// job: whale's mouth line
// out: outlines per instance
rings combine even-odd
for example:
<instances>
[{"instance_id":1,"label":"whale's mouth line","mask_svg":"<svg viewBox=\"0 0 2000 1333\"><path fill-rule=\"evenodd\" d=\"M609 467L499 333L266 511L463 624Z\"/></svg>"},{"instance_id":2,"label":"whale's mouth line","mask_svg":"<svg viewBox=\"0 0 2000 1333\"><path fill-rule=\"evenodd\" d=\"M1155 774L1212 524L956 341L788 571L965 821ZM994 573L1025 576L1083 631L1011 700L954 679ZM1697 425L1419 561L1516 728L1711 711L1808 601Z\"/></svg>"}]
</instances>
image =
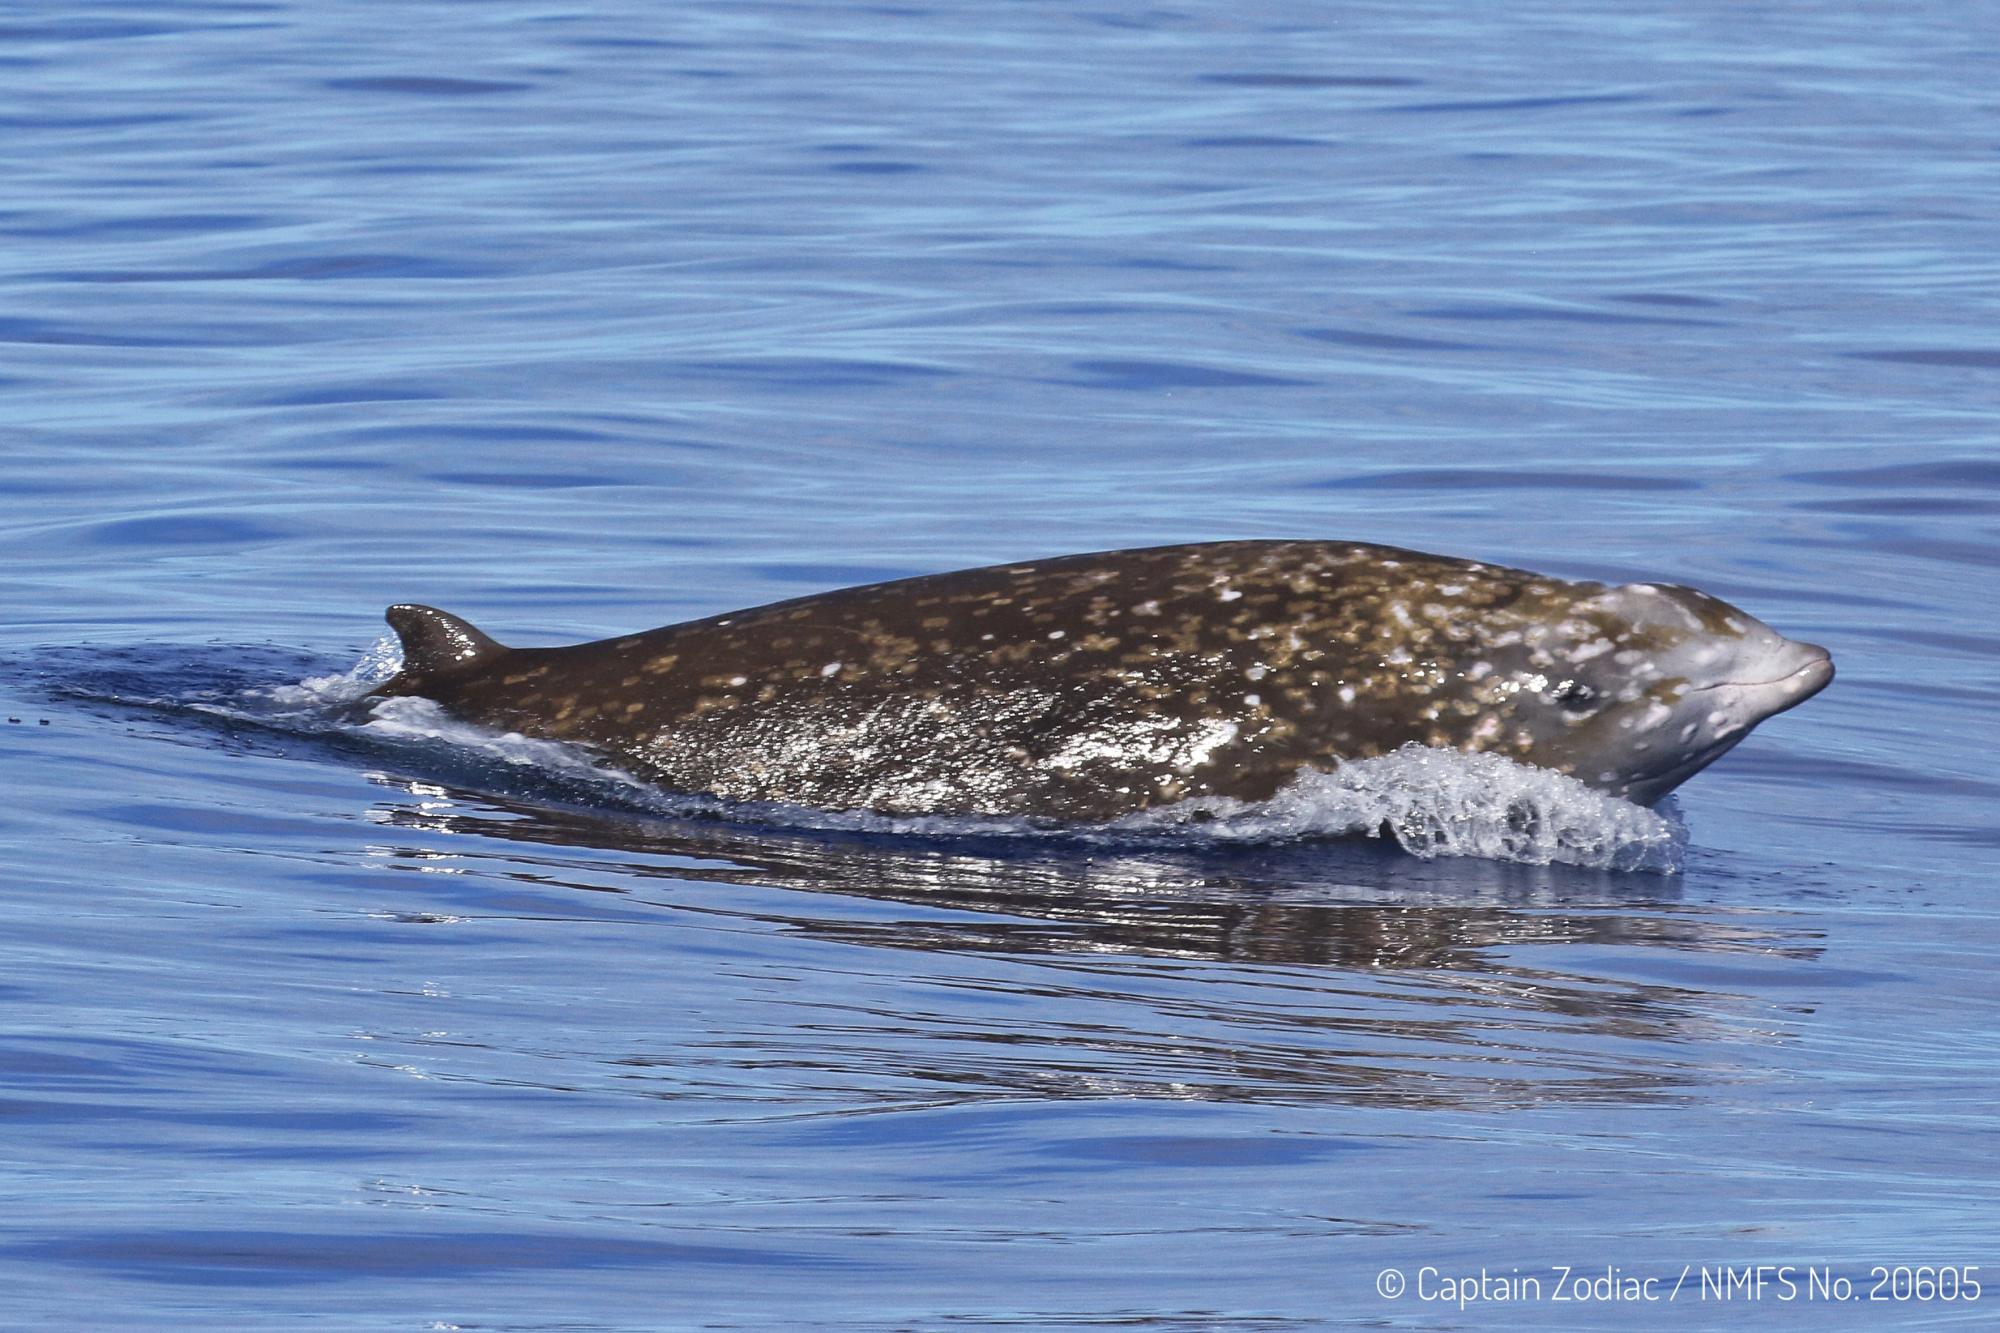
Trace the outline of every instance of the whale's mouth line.
<instances>
[{"instance_id":1,"label":"whale's mouth line","mask_svg":"<svg viewBox=\"0 0 2000 1333\"><path fill-rule=\"evenodd\" d=\"M1724 681L1705 686L1691 687L1680 698L1729 689L1746 693L1766 691L1777 697L1757 700L1750 710L1753 715L1737 720L1726 731L1710 737L1701 747L1680 753L1658 767L1633 774L1625 783L1626 798L1649 805L1712 763L1739 743L1758 722L1802 704L1825 688L1835 676L1830 655L1819 649L1819 655L1781 676L1761 681Z\"/></svg>"},{"instance_id":2,"label":"whale's mouth line","mask_svg":"<svg viewBox=\"0 0 2000 1333\"><path fill-rule=\"evenodd\" d=\"M1777 678L1752 681L1723 681L1704 686L1692 686L1685 693L1696 694L1722 689L1762 689L1787 685L1797 680L1810 687L1800 695L1800 701L1824 688L1833 679L1835 674L1830 655L1823 654Z\"/></svg>"}]
</instances>

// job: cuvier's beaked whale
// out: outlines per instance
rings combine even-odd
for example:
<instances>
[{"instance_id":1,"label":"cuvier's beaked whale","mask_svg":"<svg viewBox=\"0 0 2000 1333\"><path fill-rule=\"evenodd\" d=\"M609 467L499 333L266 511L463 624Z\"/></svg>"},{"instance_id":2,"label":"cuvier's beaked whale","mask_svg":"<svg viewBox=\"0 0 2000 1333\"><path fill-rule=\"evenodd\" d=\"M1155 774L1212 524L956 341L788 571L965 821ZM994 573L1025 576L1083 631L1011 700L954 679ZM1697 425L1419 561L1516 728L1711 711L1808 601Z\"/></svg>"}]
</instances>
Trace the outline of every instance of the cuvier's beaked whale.
<instances>
[{"instance_id":1,"label":"cuvier's beaked whale","mask_svg":"<svg viewBox=\"0 0 2000 1333\"><path fill-rule=\"evenodd\" d=\"M614 765L668 789L723 798L886 813L1009 815L1056 821L1097 821L1195 797L1268 798L1300 773L1417 745L1500 754L1649 805L1733 747L1756 723L1812 697L1834 676L1824 649L1784 638L1742 610L1684 586L1563 581L1521 570L1375 545L1312 541L1238 541L1065 556L844 589L566 648L506 648L458 618L427 606L394 605L386 616L403 643L403 669L375 694L425 696L475 723L590 747Z\"/></svg>"}]
</instances>

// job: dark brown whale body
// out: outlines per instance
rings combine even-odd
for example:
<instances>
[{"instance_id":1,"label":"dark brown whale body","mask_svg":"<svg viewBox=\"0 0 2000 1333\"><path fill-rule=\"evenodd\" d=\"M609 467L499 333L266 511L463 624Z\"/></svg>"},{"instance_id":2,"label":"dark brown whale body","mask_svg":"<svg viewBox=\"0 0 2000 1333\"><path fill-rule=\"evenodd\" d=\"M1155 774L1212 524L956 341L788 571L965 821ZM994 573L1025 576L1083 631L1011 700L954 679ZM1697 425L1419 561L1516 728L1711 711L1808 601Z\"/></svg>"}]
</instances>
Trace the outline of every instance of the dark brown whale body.
<instances>
[{"instance_id":1,"label":"dark brown whale body","mask_svg":"<svg viewBox=\"0 0 2000 1333\"><path fill-rule=\"evenodd\" d=\"M1513 569L1367 544L1292 541L1215 543L1069 556L845 589L572 647L507 649L446 612L404 604L387 613L404 644L404 669L376 694L424 696L477 723L587 746L637 776L670 789L722 798L901 814L972 814L1089 822L1196 797L1267 798L1303 771L1384 754L1408 744L1497 752L1644 802L1654 800L1726 750L1758 721L1815 693L1833 674L1824 651L1784 639L1736 608L1682 587L1567 582Z\"/></svg>"}]
</instances>

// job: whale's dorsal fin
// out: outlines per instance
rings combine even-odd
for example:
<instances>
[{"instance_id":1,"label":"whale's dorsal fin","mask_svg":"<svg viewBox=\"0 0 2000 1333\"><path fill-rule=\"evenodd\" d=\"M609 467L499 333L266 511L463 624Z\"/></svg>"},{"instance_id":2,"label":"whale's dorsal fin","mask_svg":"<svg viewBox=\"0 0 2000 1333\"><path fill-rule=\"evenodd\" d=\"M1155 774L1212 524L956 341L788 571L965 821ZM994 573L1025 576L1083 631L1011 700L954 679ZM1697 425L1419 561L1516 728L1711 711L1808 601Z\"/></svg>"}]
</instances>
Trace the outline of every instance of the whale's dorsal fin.
<instances>
[{"instance_id":1,"label":"whale's dorsal fin","mask_svg":"<svg viewBox=\"0 0 2000 1333\"><path fill-rule=\"evenodd\" d=\"M384 616L401 641L404 662L398 675L375 693L386 694L420 693L424 684L458 677L484 670L511 651L462 619L436 608L414 604L398 604L388 608Z\"/></svg>"}]
</instances>

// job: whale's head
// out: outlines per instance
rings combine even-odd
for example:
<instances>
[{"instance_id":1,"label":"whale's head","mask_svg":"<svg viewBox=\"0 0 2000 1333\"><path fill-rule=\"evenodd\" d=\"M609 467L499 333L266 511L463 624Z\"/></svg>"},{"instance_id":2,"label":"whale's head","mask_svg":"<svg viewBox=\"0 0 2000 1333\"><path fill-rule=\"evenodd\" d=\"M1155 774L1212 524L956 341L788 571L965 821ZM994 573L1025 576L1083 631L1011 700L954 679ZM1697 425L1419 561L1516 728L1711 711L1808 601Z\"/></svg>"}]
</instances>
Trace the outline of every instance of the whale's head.
<instances>
[{"instance_id":1,"label":"whale's head","mask_svg":"<svg viewBox=\"0 0 2000 1333\"><path fill-rule=\"evenodd\" d=\"M1650 805L1732 748L1758 723L1813 696L1833 679L1832 661L1823 647L1787 639L1745 611L1688 587L1653 584L1612 585L1540 581L1497 612L1501 622L1475 638L1455 666L1467 729L1456 741L1462 748L1488 750L1570 774L1594 788Z\"/></svg>"}]
</instances>

